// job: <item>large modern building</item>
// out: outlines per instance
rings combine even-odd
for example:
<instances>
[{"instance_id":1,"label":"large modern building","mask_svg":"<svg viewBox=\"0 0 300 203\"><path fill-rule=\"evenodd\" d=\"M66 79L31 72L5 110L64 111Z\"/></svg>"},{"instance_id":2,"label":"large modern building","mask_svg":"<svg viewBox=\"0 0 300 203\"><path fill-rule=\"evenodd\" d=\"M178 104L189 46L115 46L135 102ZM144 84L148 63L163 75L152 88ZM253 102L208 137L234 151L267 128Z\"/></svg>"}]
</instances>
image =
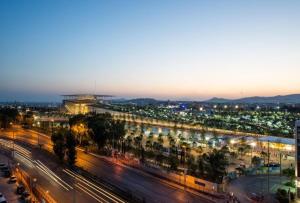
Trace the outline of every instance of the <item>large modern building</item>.
<instances>
[{"instance_id":1,"label":"large modern building","mask_svg":"<svg viewBox=\"0 0 300 203\"><path fill-rule=\"evenodd\" d=\"M295 151L296 149L295 158L295 165L296 181L297 190L296 188L297 195L297 198L300 199L300 120L297 120L295 126Z\"/></svg>"},{"instance_id":2,"label":"large modern building","mask_svg":"<svg viewBox=\"0 0 300 203\"><path fill-rule=\"evenodd\" d=\"M91 111L91 106L99 103L103 103L103 99L107 97L113 97L110 95L104 95L84 94L75 94L73 95L61 95L64 97L63 102L63 107L66 112L66 113L73 114L85 114Z\"/></svg>"}]
</instances>

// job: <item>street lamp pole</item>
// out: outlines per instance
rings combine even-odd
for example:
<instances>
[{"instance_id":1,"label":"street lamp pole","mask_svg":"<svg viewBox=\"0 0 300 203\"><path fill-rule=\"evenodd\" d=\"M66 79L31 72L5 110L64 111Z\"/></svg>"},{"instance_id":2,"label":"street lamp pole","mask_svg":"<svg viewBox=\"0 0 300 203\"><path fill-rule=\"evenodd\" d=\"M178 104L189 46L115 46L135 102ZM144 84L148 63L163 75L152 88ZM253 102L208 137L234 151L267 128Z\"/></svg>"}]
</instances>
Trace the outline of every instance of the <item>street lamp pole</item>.
<instances>
[{"instance_id":1,"label":"street lamp pole","mask_svg":"<svg viewBox=\"0 0 300 203\"><path fill-rule=\"evenodd\" d=\"M15 136L14 129L12 131L12 136L13 140L12 138L13 142L13 149L12 154L14 159L15 148L14 145L15 140ZM11 127L13 124L11 121L10 123Z\"/></svg>"},{"instance_id":2,"label":"street lamp pole","mask_svg":"<svg viewBox=\"0 0 300 203\"><path fill-rule=\"evenodd\" d=\"M15 134L13 129L13 157L14 159L15 149L14 143L15 141Z\"/></svg>"}]
</instances>

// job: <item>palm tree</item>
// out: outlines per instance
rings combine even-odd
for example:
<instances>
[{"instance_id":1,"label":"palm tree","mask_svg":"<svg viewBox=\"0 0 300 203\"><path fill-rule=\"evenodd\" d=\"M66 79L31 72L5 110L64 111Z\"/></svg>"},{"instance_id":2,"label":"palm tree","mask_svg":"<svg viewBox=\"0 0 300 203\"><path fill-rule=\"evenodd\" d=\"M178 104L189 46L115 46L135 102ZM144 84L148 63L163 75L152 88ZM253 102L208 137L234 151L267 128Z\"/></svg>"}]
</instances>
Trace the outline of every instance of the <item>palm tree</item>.
<instances>
[{"instance_id":1,"label":"palm tree","mask_svg":"<svg viewBox=\"0 0 300 203\"><path fill-rule=\"evenodd\" d=\"M129 135L126 139L126 144L128 149L130 150L132 147L132 137L130 136Z\"/></svg>"},{"instance_id":2,"label":"palm tree","mask_svg":"<svg viewBox=\"0 0 300 203\"><path fill-rule=\"evenodd\" d=\"M161 132L158 137L158 141L162 146L164 142L163 138L163 134Z\"/></svg>"},{"instance_id":3,"label":"palm tree","mask_svg":"<svg viewBox=\"0 0 300 203\"><path fill-rule=\"evenodd\" d=\"M268 153L267 153L263 151L262 150L260 154L264 162L265 165L265 161L268 156Z\"/></svg>"},{"instance_id":4,"label":"palm tree","mask_svg":"<svg viewBox=\"0 0 300 203\"><path fill-rule=\"evenodd\" d=\"M222 183L223 179L223 178L226 174L226 168L228 165L228 161L225 154L222 150L218 150L214 149L211 153L207 154L206 153L200 156L198 160L198 169L200 177L206 177L207 179L217 183Z\"/></svg>"}]
</instances>

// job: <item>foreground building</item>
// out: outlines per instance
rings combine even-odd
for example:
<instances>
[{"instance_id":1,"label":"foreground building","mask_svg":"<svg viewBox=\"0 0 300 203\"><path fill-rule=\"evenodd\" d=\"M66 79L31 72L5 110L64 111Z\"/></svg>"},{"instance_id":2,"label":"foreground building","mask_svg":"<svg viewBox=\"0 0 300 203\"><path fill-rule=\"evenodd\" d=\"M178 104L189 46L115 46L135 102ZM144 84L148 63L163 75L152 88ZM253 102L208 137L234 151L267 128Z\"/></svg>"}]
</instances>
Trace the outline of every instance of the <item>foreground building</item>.
<instances>
[{"instance_id":1,"label":"foreground building","mask_svg":"<svg viewBox=\"0 0 300 203\"><path fill-rule=\"evenodd\" d=\"M300 120L298 120L297 122L296 120L295 131L295 151L296 149L295 158L295 164L296 182L296 187L297 199L300 199Z\"/></svg>"}]
</instances>

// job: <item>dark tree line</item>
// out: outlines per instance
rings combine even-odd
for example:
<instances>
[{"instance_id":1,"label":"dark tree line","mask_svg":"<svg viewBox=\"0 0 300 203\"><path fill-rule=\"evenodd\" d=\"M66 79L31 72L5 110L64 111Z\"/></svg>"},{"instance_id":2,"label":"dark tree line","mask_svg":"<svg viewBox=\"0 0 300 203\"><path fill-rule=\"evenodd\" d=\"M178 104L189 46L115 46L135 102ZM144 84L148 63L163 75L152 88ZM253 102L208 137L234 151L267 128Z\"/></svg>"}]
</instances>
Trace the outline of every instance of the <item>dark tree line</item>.
<instances>
[{"instance_id":1,"label":"dark tree line","mask_svg":"<svg viewBox=\"0 0 300 203\"><path fill-rule=\"evenodd\" d=\"M18 109L12 108L0 108L0 128L7 128L9 127L11 122L14 122L17 118L17 117L19 114L17 110Z\"/></svg>"},{"instance_id":2,"label":"dark tree line","mask_svg":"<svg viewBox=\"0 0 300 203\"><path fill-rule=\"evenodd\" d=\"M59 130L52 134L51 139L53 143L53 150L55 154L59 159L60 161L64 161L66 155L66 157L67 163L72 166L75 164L76 160L76 141L73 134L68 130L66 129L59 129Z\"/></svg>"},{"instance_id":3,"label":"dark tree line","mask_svg":"<svg viewBox=\"0 0 300 203\"><path fill-rule=\"evenodd\" d=\"M108 113L103 114L95 114L81 115L77 115L71 118L69 122L72 129L77 126L83 126L86 130L83 135L86 136L96 144L99 150L108 149L117 149L120 151L125 152L124 138L125 134L125 124L123 121L119 121L113 120L112 116ZM80 138L83 134L83 133L79 136L75 136ZM81 144L81 141L76 140ZM82 143L85 144L89 143ZM81 132L76 132L79 133Z\"/></svg>"}]
</instances>

